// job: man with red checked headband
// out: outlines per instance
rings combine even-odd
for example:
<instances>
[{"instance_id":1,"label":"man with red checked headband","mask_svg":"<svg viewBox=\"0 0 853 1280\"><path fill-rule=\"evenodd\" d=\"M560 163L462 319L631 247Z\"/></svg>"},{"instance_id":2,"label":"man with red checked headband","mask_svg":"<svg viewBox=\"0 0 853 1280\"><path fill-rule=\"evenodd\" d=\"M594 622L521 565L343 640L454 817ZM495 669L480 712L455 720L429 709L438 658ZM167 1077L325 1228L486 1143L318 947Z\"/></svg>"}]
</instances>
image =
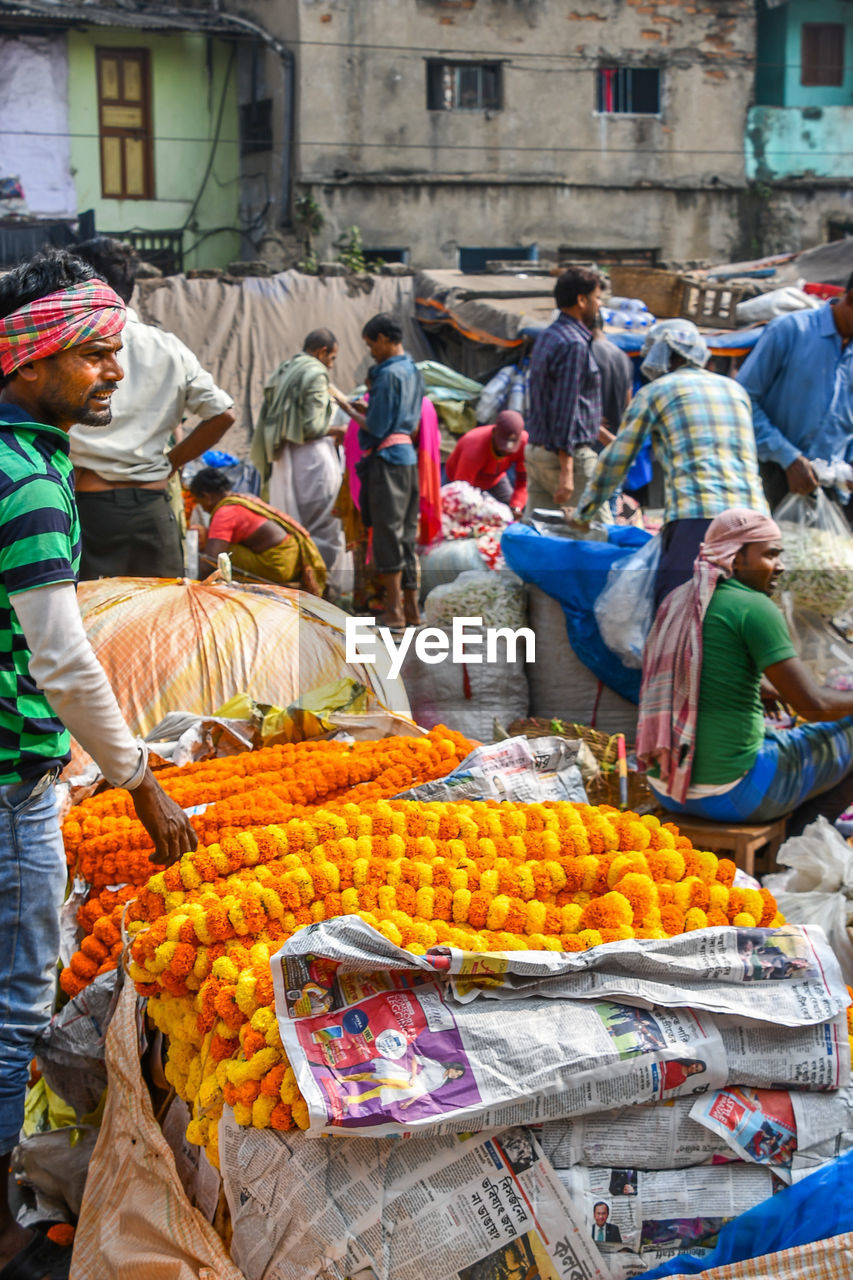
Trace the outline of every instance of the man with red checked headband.
<instances>
[{"instance_id":1,"label":"man with red checked headband","mask_svg":"<svg viewBox=\"0 0 853 1280\"><path fill-rule=\"evenodd\" d=\"M111 420L110 396L123 375L117 358L125 315L124 303L87 265L63 250L42 253L0 278L0 770L0 1268L14 1257L39 1276L51 1243L16 1224L8 1204L6 1170L23 1121L25 1092L35 1045L52 1012L59 945L59 911L65 895L67 872L53 783L69 757L69 731L95 759L109 782L130 790L136 812L155 844L154 862L171 863L198 844L186 814L161 790L148 765L147 748L130 734L105 675L86 637L75 594L80 554L80 527L74 498L67 432L74 423L106 426Z\"/></svg>"}]
</instances>

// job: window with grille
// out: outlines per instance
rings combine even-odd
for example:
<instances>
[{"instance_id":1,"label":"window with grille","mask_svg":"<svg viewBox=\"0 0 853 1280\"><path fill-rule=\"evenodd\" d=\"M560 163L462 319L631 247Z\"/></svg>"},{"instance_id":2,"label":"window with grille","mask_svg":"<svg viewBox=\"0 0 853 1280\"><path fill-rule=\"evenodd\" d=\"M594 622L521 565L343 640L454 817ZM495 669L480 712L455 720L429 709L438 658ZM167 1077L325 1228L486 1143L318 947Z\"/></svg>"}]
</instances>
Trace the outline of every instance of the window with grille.
<instances>
[{"instance_id":1,"label":"window with grille","mask_svg":"<svg viewBox=\"0 0 853 1280\"><path fill-rule=\"evenodd\" d=\"M660 114L661 104L661 71L656 68L607 67L599 69L597 80L597 110L601 113L655 115Z\"/></svg>"},{"instance_id":2,"label":"window with grille","mask_svg":"<svg viewBox=\"0 0 853 1280\"><path fill-rule=\"evenodd\" d=\"M841 86L844 81L844 52L846 32L844 23L807 23L802 26L801 49L801 84L805 86Z\"/></svg>"},{"instance_id":3,"label":"window with grille","mask_svg":"<svg viewBox=\"0 0 853 1280\"><path fill-rule=\"evenodd\" d=\"M151 93L149 51L144 49L123 50L100 48L96 52L101 160L102 194L104 198L129 199L153 199L155 195L151 119Z\"/></svg>"},{"instance_id":4,"label":"window with grille","mask_svg":"<svg viewBox=\"0 0 853 1280\"><path fill-rule=\"evenodd\" d=\"M432 62L427 63L427 106L429 110L499 110L502 105L501 63L460 63Z\"/></svg>"}]
</instances>

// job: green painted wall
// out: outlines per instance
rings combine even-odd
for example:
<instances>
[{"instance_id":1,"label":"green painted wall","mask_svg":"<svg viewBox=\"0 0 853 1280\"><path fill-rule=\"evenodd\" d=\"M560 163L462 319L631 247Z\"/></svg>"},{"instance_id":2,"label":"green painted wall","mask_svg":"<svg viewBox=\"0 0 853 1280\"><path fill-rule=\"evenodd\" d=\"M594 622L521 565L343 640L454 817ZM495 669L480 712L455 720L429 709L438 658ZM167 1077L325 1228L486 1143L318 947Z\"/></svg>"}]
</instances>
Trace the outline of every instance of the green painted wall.
<instances>
[{"instance_id":1,"label":"green painted wall","mask_svg":"<svg viewBox=\"0 0 853 1280\"><path fill-rule=\"evenodd\" d=\"M217 228L239 228L240 172L235 58L228 76L231 46L195 33L155 35L146 32L102 28L68 32L71 162L80 210L94 208L98 230L178 230L185 224L205 176L224 92L222 120L213 163L194 217L184 233L185 268L221 267L240 256L240 236L237 230L213 231ZM151 53L155 200L102 199L95 55L96 47L147 48Z\"/></svg>"},{"instance_id":2,"label":"green painted wall","mask_svg":"<svg viewBox=\"0 0 853 1280\"><path fill-rule=\"evenodd\" d=\"M792 107L813 106L841 106L853 104L853 16L849 0L792 0L779 8L759 13L758 38L758 65L756 75L756 101L761 105L775 105ZM838 86L805 86L801 84L801 44L803 23L843 23L846 29L843 85Z\"/></svg>"}]
</instances>

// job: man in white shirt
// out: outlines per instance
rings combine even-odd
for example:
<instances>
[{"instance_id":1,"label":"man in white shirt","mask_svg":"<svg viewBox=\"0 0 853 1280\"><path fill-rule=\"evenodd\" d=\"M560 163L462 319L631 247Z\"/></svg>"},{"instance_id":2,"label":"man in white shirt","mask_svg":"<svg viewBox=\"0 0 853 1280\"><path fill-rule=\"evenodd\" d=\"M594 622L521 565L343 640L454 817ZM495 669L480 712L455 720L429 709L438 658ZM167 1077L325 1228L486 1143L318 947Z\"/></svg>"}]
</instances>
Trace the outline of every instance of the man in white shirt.
<instances>
[{"instance_id":1,"label":"man in white shirt","mask_svg":"<svg viewBox=\"0 0 853 1280\"><path fill-rule=\"evenodd\" d=\"M106 431L77 423L69 434L83 544L80 579L108 576L182 577L184 567L180 528L167 494L170 479L181 467L215 445L234 422L233 399L219 388L191 351L175 335L142 322L135 311L128 306L121 361L126 376L113 395L111 426ZM127 303L132 295L139 259L133 247L105 236L77 245L74 250ZM203 420L186 438L169 449L170 440L187 413Z\"/></svg>"}]
</instances>

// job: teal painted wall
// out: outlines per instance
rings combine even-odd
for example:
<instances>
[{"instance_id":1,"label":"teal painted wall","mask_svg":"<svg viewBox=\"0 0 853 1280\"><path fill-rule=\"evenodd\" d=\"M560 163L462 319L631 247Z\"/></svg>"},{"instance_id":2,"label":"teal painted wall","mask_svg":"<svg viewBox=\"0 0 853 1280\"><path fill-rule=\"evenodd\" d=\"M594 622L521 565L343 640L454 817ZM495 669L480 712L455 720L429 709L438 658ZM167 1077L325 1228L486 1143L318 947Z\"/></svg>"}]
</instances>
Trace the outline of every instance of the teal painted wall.
<instances>
[{"instance_id":1,"label":"teal painted wall","mask_svg":"<svg viewBox=\"0 0 853 1280\"><path fill-rule=\"evenodd\" d=\"M156 35L139 31L102 28L68 33L69 85L69 113L72 168L80 210L94 208L98 230L177 230L185 224L204 179L223 96L222 123L213 163L193 220L184 233L185 268L221 267L240 256L240 231L214 229L239 227L240 171L235 59L228 75L231 46L195 33ZM102 198L95 51L97 47L146 48L150 51L154 145L155 200L119 200Z\"/></svg>"},{"instance_id":2,"label":"teal painted wall","mask_svg":"<svg viewBox=\"0 0 853 1280\"><path fill-rule=\"evenodd\" d=\"M756 73L756 100L759 105L800 106L840 106L853 104L853 16L849 0L791 0L777 9L760 12L758 26L758 65ZM846 29L843 85L838 86L805 86L801 84L801 45L803 23L843 23Z\"/></svg>"},{"instance_id":3,"label":"teal painted wall","mask_svg":"<svg viewBox=\"0 0 853 1280\"><path fill-rule=\"evenodd\" d=\"M760 10L758 15L757 34L756 90L756 102L761 105L784 105L787 52L787 5L769 10Z\"/></svg>"},{"instance_id":4,"label":"teal painted wall","mask_svg":"<svg viewBox=\"0 0 853 1280\"><path fill-rule=\"evenodd\" d=\"M745 139L747 180L768 180L803 175L843 179L853 176L853 149L849 143L853 134L853 105L844 107L803 108L791 107L754 107L749 111Z\"/></svg>"},{"instance_id":5,"label":"teal painted wall","mask_svg":"<svg viewBox=\"0 0 853 1280\"><path fill-rule=\"evenodd\" d=\"M756 106L749 111L745 139L747 179L769 180L806 175L822 178L848 178L853 176L853 8L848 0L793 0L789 3L759 14L756 80ZM845 29L844 83L840 86L804 86L800 83L802 28L805 22L844 23Z\"/></svg>"}]
</instances>

